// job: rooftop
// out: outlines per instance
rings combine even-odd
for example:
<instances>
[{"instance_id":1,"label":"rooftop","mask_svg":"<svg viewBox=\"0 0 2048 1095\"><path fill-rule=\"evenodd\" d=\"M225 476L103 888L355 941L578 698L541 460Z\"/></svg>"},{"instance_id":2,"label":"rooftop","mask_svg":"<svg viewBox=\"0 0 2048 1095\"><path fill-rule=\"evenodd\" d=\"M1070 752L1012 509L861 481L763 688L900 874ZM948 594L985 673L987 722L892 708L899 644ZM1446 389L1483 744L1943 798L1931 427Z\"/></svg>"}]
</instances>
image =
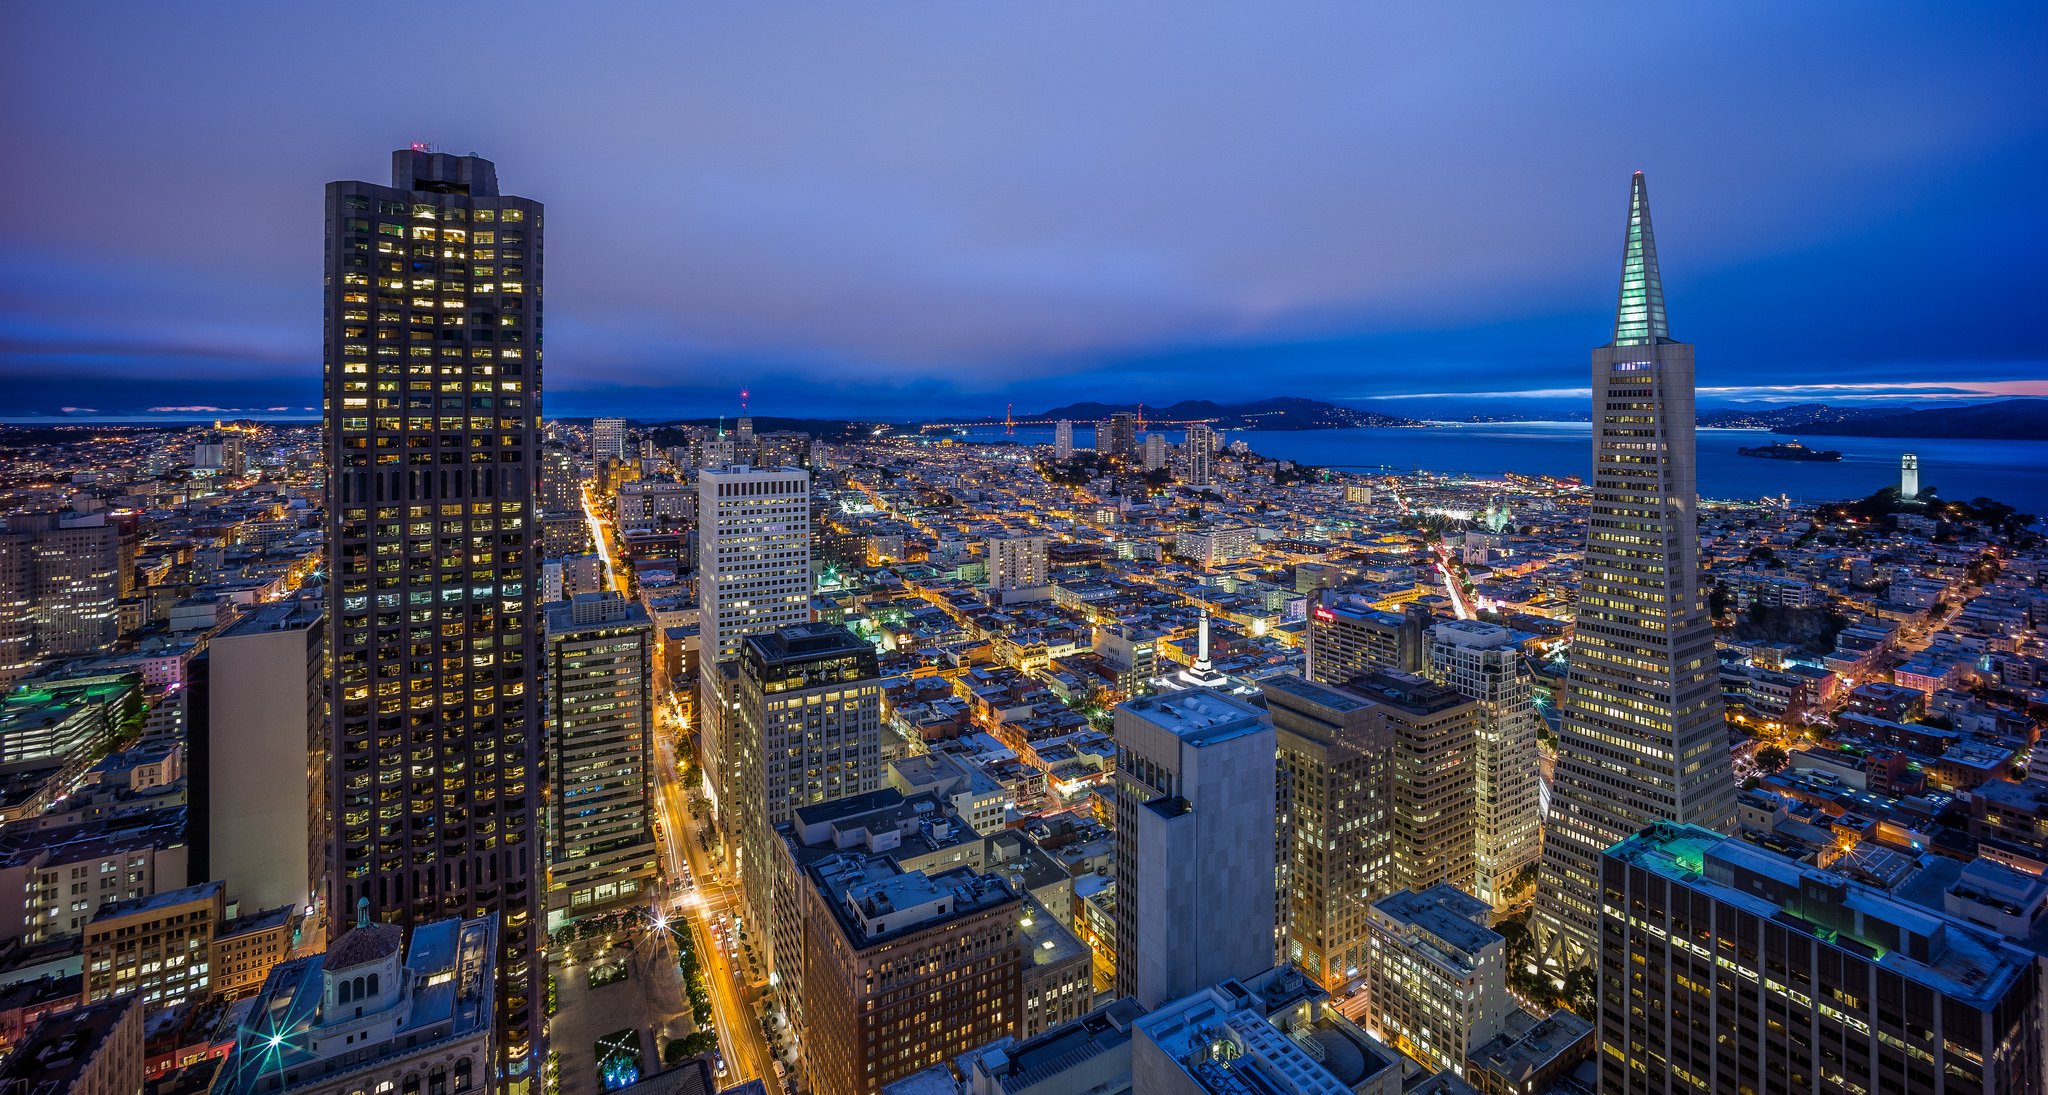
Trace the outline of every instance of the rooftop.
<instances>
[{"instance_id":1,"label":"rooftop","mask_svg":"<svg viewBox=\"0 0 2048 1095\"><path fill-rule=\"evenodd\" d=\"M0 1063L0 1084L8 1090L63 1092L69 1090L96 1058L98 1048L106 1044L114 1029L132 1011L141 1009L132 995L97 1005L69 1011L42 1019Z\"/></svg>"},{"instance_id":2,"label":"rooftop","mask_svg":"<svg viewBox=\"0 0 2048 1095\"><path fill-rule=\"evenodd\" d=\"M1263 730L1269 725L1265 713L1256 707L1225 694L1210 690L1187 690L1139 698L1124 704L1119 708L1173 733L1189 744L1197 747L1227 741Z\"/></svg>"},{"instance_id":3,"label":"rooftop","mask_svg":"<svg viewBox=\"0 0 2048 1095\"><path fill-rule=\"evenodd\" d=\"M1430 942L1442 944L1460 964L1468 964L1467 957L1503 940L1503 936L1489 928L1491 905L1449 883L1441 883L1422 891L1405 891L1393 894L1375 903L1373 909L1381 918L1424 935Z\"/></svg>"},{"instance_id":4,"label":"rooftop","mask_svg":"<svg viewBox=\"0 0 2048 1095\"><path fill-rule=\"evenodd\" d=\"M1734 838L1695 826L1659 823L1609 848L1606 855L1684 884L1759 917L1781 923L1880 968L1982 1009L1995 1005L2034 957L1997 933L1830 872L1805 865Z\"/></svg>"},{"instance_id":5,"label":"rooftop","mask_svg":"<svg viewBox=\"0 0 2048 1095\"><path fill-rule=\"evenodd\" d=\"M219 879L182 888L102 905L94 914L93 922L120 917L163 910L190 903L224 898L225 883Z\"/></svg>"}]
</instances>

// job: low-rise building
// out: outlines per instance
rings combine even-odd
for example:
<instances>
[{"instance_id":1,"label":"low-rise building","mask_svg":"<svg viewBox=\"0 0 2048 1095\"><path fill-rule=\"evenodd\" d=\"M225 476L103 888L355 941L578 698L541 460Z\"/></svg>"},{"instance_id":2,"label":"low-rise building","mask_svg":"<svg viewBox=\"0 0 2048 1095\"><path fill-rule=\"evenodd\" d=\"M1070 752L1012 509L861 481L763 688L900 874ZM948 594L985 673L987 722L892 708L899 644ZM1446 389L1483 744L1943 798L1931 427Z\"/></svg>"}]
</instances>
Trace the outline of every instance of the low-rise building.
<instances>
[{"instance_id":1,"label":"low-rise building","mask_svg":"<svg viewBox=\"0 0 2048 1095\"><path fill-rule=\"evenodd\" d=\"M225 886L219 880L102 906L84 930L84 1002L88 1004L122 995L136 994L147 1010L171 1006L209 992L213 940L225 912Z\"/></svg>"},{"instance_id":2,"label":"low-rise building","mask_svg":"<svg viewBox=\"0 0 2048 1095\"><path fill-rule=\"evenodd\" d=\"M137 1095L144 1089L143 1008L135 999L124 998L43 1018L0 1063L0 1090L48 1095Z\"/></svg>"}]
</instances>

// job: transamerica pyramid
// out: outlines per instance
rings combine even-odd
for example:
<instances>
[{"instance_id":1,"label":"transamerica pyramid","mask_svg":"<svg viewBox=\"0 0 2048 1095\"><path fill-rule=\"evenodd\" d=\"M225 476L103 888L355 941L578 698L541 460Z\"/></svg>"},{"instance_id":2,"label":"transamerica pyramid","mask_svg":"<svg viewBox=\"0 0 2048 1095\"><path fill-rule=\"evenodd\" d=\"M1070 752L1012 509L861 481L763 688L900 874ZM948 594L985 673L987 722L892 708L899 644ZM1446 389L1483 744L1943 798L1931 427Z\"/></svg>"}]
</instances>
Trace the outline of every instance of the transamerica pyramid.
<instances>
[{"instance_id":1,"label":"transamerica pyramid","mask_svg":"<svg viewBox=\"0 0 2048 1095\"><path fill-rule=\"evenodd\" d=\"M1644 176L1638 171L1633 179L1613 340L1592 352L1593 488L1555 775L1533 926L1546 961L1562 970L1591 964L1599 946L1600 856L1605 849L1658 820L1673 820L1728 831L1735 820L1735 794L1712 630L1698 564L1694 347L1670 339Z\"/></svg>"}]
</instances>

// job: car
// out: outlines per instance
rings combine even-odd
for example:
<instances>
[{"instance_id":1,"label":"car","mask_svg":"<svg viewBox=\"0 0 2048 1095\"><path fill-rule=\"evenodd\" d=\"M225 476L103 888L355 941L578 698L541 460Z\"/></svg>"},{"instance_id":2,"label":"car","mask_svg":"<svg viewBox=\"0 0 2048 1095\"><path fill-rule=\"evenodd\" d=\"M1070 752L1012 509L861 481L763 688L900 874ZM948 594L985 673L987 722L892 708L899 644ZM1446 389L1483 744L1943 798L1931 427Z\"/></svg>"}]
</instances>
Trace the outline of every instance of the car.
<instances>
[{"instance_id":1,"label":"car","mask_svg":"<svg viewBox=\"0 0 2048 1095\"><path fill-rule=\"evenodd\" d=\"M717 1074L723 1077L727 1072L727 1066L723 1057L722 1052L714 1052L714 1062Z\"/></svg>"}]
</instances>

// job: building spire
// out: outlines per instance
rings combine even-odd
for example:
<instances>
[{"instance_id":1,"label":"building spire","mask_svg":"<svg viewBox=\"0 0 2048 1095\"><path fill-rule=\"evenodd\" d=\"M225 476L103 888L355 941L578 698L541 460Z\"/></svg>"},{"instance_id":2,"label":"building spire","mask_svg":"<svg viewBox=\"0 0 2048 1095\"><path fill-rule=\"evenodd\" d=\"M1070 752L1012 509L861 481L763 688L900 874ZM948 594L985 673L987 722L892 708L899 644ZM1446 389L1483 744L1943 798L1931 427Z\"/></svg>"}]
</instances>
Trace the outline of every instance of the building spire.
<instances>
[{"instance_id":1,"label":"building spire","mask_svg":"<svg viewBox=\"0 0 2048 1095\"><path fill-rule=\"evenodd\" d=\"M1652 344L1670 339L1644 175L1638 170L1633 177L1630 210L1625 241L1624 262L1612 345L1618 346Z\"/></svg>"}]
</instances>

